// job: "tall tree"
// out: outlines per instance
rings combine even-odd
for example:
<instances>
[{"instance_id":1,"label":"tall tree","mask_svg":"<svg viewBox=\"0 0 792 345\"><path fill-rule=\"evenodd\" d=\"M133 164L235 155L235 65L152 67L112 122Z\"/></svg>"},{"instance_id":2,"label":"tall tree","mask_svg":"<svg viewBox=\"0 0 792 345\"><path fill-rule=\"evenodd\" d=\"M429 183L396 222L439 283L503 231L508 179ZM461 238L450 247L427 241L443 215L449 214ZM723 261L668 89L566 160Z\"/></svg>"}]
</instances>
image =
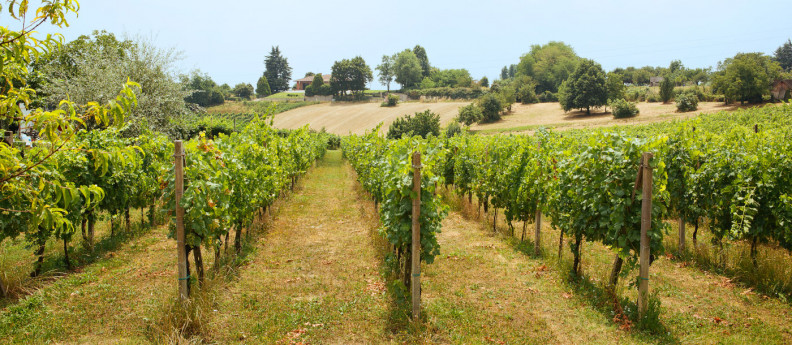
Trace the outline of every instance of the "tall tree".
<instances>
[{"instance_id":1,"label":"tall tree","mask_svg":"<svg viewBox=\"0 0 792 345\"><path fill-rule=\"evenodd\" d=\"M376 67L376 69L378 72L378 79L380 83L386 85L388 93L390 92L390 84L393 80L394 76L394 57L383 55L382 59L381 64Z\"/></svg>"},{"instance_id":2,"label":"tall tree","mask_svg":"<svg viewBox=\"0 0 792 345\"><path fill-rule=\"evenodd\" d=\"M422 77L429 77L431 73L431 67L429 63L428 57L425 49L419 45L416 45L413 49L413 53L415 54L419 61L422 71Z\"/></svg>"},{"instance_id":3,"label":"tall tree","mask_svg":"<svg viewBox=\"0 0 792 345\"><path fill-rule=\"evenodd\" d=\"M536 93L539 94L545 91L556 92L563 81L565 81L575 69L580 59L574 51L572 47L562 42L552 41L544 45L533 45L529 53L522 56L518 65L516 73L532 77L537 83Z\"/></svg>"},{"instance_id":4,"label":"tall tree","mask_svg":"<svg viewBox=\"0 0 792 345\"><path fill-rule=\"evenodd\" d=\"M501 80L505 80L509 78L509 72L507 67L505 66L504 66L501 71L500 76Z\"/></svg>"},{"instance_id":5,"label":"tall tree","mask_svg":"<svg viewBox=\"0 0 792 345\"><path fill-rule=\"evenodd\" d=\"M738 53L735 57L727 59L718 64L718 70L712 78L713 84L713 90L724 94L727 102L733 101L748 102L761 102L763 95L769 94L771 83L779 77L782 71L781 67L778 63L762 53Z\"/></svg>"},{"instance_id":6,"label":"tall tree","mask_svg":"<svg viewBox=\"0 0 792 345\"><path fill-rule=\"evenodd\" d=\"M619 73L611 72L606 74L606 82L608 94L608 100L614 100L623 99L624 97L625 88L623 78Z\"/></svg>"},{"instance_id":7,"label":"tall tree","mask_svg":"<svg viewBox=\"0 0 792 345\"><path fill-rule=\"evenodd\" d=\"M270 95L271 93L271 89L269 85L268 81L265 75L262 75L257 82L256 93L258 97L265 97Z\"/></svg>"},{"instance_id":8,"label":"tall tree","mask_svg":"<svg viewBox=\"0 0 792 345\"><path fill-rule=\"evenodd\" d=\"M673 98L674 84L671 75L666 75L660 84L659 94L663 103L667 103Z\"/></svg>"},{"instance_id":9,"label":"tall tree","mask_svg":"<svg viewBox=\"0 0 792 345\"><path fill-rule=\"evenodd\" d=\"M340 61L336 61L332 67L332 74L330 82L333 92L340 95L345 93L345 91L351 91L355 93L365 90L366 83L373 80L372 72L362 57L358 56L352 59L344 59Z\"/></svg>"},{"instance_id":10,"label":"tall tree","mask_svg":"<svg viewBox=\"0 0 792 345\"><path fill-rule=\"evenodd\" d=\"M559 100L564 110L568 111L571 109L586 109L586 113L590 114L590 107L599 107L607 104L608 93L605 74L600 65L592 60L587 59L583 59L578 65L566 81L564 81L559 89Z\"/></svg>"},{"instance_id":11,"label":"tall tree","mask_svg":"<svg viewBox=\"0 0 792 345\"><path fill-rule=\"evenodd\" d=\"M780 66L786 71L792 71L792 40L788 39L788 41L786 42L775 51L774 60L779 63Z\"/></svg>"},{"instance_id":12,"label":"tall tree","mask_svg":"<svg viewBox=\"0 0 792 345\"><path fill-rule=\"evenodd\" d=\"M413 51L406 49L396 55L394 62L394 73L396 82L402 85L402 89L408 89L416 86L423 78L420 62Z\"/></svg>"},{"instance_id":13,"label":"tall tree","mask_svg":"<svg viewBox=\"0 0 792 345\"><path fill-rule=\"evenodd\" d=\"M269 54L265 59L265 70L264 75L267 79L270 85L271 91L274 93L289 90L289 83L291 79L292 68L290 67L286 58L282 56L278 46L274 46Z\"/></svg>"},{"instance_id":14,"label":"tall tree","mask_svg":"<svg viewBox=\"0 0 792 345\"><path fill-rule=\"evenodd\" d=\"M479 85L483 87L489 87L489 82L487 77L485 76L483 76L479 81Z\"/></svg>"},{"instance_id":15,"label":"tall tree","mask_svg":"<svg viewBox=\"0 0 792 345\"><path fill-rule=\"evenodd\" d=\"M252 94L253 94L254 90L252 85L251 84L239 83L234 87L233 92L236 96L245 99L249 99Z\"/></svg>"}]
</instances>

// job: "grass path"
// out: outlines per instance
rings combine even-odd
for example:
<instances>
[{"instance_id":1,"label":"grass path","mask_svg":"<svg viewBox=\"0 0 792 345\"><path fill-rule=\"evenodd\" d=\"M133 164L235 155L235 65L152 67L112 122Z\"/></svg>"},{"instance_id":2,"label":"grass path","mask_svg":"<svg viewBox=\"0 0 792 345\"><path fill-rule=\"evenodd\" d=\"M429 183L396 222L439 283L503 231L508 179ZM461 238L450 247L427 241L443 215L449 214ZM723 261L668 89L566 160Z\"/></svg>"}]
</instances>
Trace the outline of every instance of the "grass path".
<instances>
[{"instance_id":1,"label":"grass path","mask_svg":"<svg viewBox=\"0 0 792 345\"><path fill-rule=\"evenodd\" d=\"M377 220L370 217L372 210L360 210L363 203L358 198L353 172L341 158L340 151L329 151L326 156L302 181L299 188L279 210L267 234L259 238L255 255L247 265L242 267L239 279L220 293L216 314L210 322L207 341L221 343L295 343L301 341L309 343L348 344L389 342L387 334L388 306L379 270L381 259L372 230L376 228Z\"/></svg>"}]
</instances>

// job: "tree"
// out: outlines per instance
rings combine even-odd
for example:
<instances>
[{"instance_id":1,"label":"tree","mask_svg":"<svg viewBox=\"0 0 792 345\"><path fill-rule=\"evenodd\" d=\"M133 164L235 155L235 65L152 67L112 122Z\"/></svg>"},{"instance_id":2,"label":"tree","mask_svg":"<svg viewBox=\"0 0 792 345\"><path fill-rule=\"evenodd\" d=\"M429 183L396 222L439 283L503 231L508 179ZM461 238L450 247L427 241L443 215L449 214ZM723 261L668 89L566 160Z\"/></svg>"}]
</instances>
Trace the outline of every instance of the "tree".
<instances>
[{"instance_id":1,"label":"tree","mask_svg":"<svg viewBox=\"0 0 792 345\"><path fill-rule=\"evenodd\" d=\"M313 76L316 74L313 72L308 71L310 72L305 73L304 78L311 77L309 76Z\"/></svg>"},{"instance_id":2,"label":"tree","mask_svg":"<svg viewBox=\"0 0 792 345\"><path fill-rule=\"evenodd\" d=\"M472 103L459 109L458 121L468 126L474 123L481 121L483 117L482 110L480 106L476 103Z\"/></svg>"},{"instance_id":3,"label":"tree","mask_svg":"<svg viewBox=\"0 0 792 345\"><path fill-rule=\"evenodd\" d=\"M509 78L509 71L507 67L505 66L504 66L501 71L500 76L501 80L505 80Z\"/></svg>"},{"instance_id":4,"label":"tree","mask_svg":"<svg viewBox=\"0 0 792 345\"><path fill-rule=\"evenodd\" d=\"M123 132L123 136L132 137L148 130L157 130L168 133L172 126L172 120L188 112L184 100L191 92L178 82L179 78L174 72L176 63L180 58L179 52L174 49L162 49L143 39L130 39L118 40L114 34L103 31L94 31L90 36L84 35L54 50L51 57L42 57L39 63L44 65L39 71L44 81L39 88L39 94L50 109L57 108L61 100L68 99L79 104L83 104L93 101L104 103L114 99L124 86L126 80L132 80L140 85L141 89L137 96L138 105L127 117L128 126ZM89 120L87 124L90 128L97 128L95 121ZM208 88L207 98L211 96L211 88Z\"/></svg>"},{"instance_id":5,"label":"tree","mask_svg":"<svg viewBox=\"0 0 792 345\"><path fill-rule=\"evenodd\" d=\"M340 61L336 61L332 67L332 75L330 83L334 94L343 95L346 91L359 92L365 90L366 83L373 80L372 72L362 57L358 56L352 59L344 59Z\"/></svg>"},{"instance_id":6,"label":"tree","mask_svg":"<svg viewBox=\"0 0 792 345\"><path fill-rule=\"evenodd\" d=\"M612 100L623 99L624 97L625 88L622 75L617 73L611 72L607 74L606 79L607 90L608 96L607 95L608 100Z\"/></svg>"},{"instance_id":7,"label":"tree","mask_svg":"<svg viewBox=\"0 0 792 345\"><path fill-rule=\"evenodd\" d=\"M433 113L429 110L422 112L415 112L414 117L408 114L401 118L397 118L390 126L387 134L387 138L392 139L400 139L403 135L412 136L418 135L424 138L430 135L439 136L440 130L440 119L438 114Z\"/></svg>"},{"instance_id":8,"label":"tree","mask_svg":"<svg viewBox=\"0 0 792 345\"><path fill-rule=\"evenodd\" d=\"M660 84L660 89L659 91L660 97L663 103L667 103L673 98L674 84L670 76L666 76Z\"/></svg>"},{"instance_id":9,"label":"tree","mask_svg":"<svg viewBox=\"0 0 792 345\"><path fill-rule=\"evenodd\" d=\"M250 99L250 96L254 93L254 89L252 85L251 84L239 83L234 87L233 92L236 96L241 98L244 99Z\"/></svg>"},{"instance_id":10,"label":"tree","mask_svg":"<svg viewBox=\"0 0 792 345\"><path fill-rule=\"evenodd\" d=\"M267 79L265 75L262 75L257 82L256 93L259 98L267 97L267 96L271 95L271 90Z\"/></svg>"},{"instance_id":11,"label":"tree","mask_svg":"<svg viewBox=\"0 0 792 345\"><path fill-rule=\"evenodd\" d=\"M761 102L763 95L769 94L771 83L781 75L782 69L778 62L774 61L768 56L761 53L738 53L735 57L727 59L719 63L717 72L715 72L712 78L713 82L712 85L715 92L723 93L727 103L732 101L749 102Z\"/></svg>"},{"instance_id":12,"label":"tree","mask_svg":"<svg viewBox=\"0 0 792 345\"><path fill-rule=\"evenodd\" d=\"M305 95L309 97L316 95L321 95L323 90L322 86L324 85L324 80L322 74L315 74L312 83L305 88Z\"/></svg>"},{"instance_id":13,"label":"tree","mask_svg":"<svg viewBox=\"0 0 792 345\"><path fill-rule=\"evenodd\" d=\"M484 76L480 79L479 84L480 86L485 87L489 87L489 82L487 77L485 76Z\"/></svg>"},{"instance_id":14,"label":"tree","mask_svg":"<svg viewBox=\"0 0 792 345\"><path fill-rule=\"evenodd\" d=\"M402 85L402 89L407 89L415 87L422 79L423 75L421 66L419 60L413 51L407 49L397 54L394 60L394 73L396 82Z\"/></svg>"},{"instance_id":15,"label":"tree","mask_svg":"<svg viewBox=\"0 0 792 345\"><path fill-rule=\"evenodd\" d=\"M545 91L557 92L562 82L565 81L574 70L580 60L574 51L571 46L567 45L562 42L551 41L545 45L533 45L529 53L522 56L516 68L516 75L526 75L532 77L537 83L536 93L541 93Z\"/></svg>"},{"instance_id":16,"label":"tree","mask_svg":"<svg viewBox=\"0 0 792 345\"><path fill-rule=\"evenodd\" d=\"M390 91L390 84L393 80L394 76L394 57L383 55L382 59L381 64L376 67L378 74L378 79L380 83L386 85L388 94Z\"/></svg>"},{"instance_id":17,"label":"tree","mask_svg":"<svg viewBox=\"0 0 792 345\"><path fill-rule=\"evenodd\" d=\"M223 104L225 99L225 95L231 92L230 88L227 90L222 87L218 87L208 74L201 73L200 70L193 70L190 75L184 75L180 76L182 87L188 91L188 95L184 99L185 102L196 104L203 107L207 107L215 105Z\"/></svg>"},{"instance_id":18,"label":"tree","mask_svg":"<svg viewBox=\"0 0 792 345\"><path fill-rule=\"evenodd\" d=\"M788 41L786 42L776 50L774 56L774 60L780 65L783 70L788 71L792 71L792 40L788 39Z\"/></svg>"},{"instance_id":19,"label":"tree","mask_svg":"<svg viewBox=\"0 0 792 345\"><path fill-rule=\"evenodd\" d=\"M429 77L431 73L431 66L430 66L427 54L424 48L417 44L413 49L413 53L415 54L419 61L421 68L423 77Z\"/></svg>"},{"instance_id":20,"label":"tree","mask_svg":"<svg viewBox=\"0 0 792 345\"><path fill-rule=\"evenodd\" d=\"M481 109L482 117L480 121L485 123L499 121L501 118L500 114L504 107L501 98L492 93L488 93L478 100L478 107Z\"/></svg>"},{"instance_id":21,"label":"tree","mask_svg":"<svg viewBox=\"0 0 792 345\"><path fill-rule=\"evenodd\" d=\"M289 88L289 83L291 79L292 68L290 67L286 58L282 56L278 46L274 46L269 54L265 59L265 70L264 75L269 82L272 93L276 93L288 90Z\"/></svg>"},{"instance_id":22,"label":"tree","mask_svg":"<svg viewBox=\"0 0 792 345\"><path fill-rule=\"evenodd\" d=\"M586 113L590 114L590 107L599 107L607 104L608 91L604 72L599 64L589 59L582 59L581 61L567 80L563 82L559 90L559 100L563 109L568 112L571 109L586 109Z\"/></svg>"},{"instance_id":23,"label":"tree","mask_svg":"<svg viewBox=\"0 0 792 345\"><path fill-rule=\"evenodd\" d=\"M443 70L435 69L432 73L431 78L435 83L437 87L470 87L473 80L469 72L465 69L447 69Z\"/></svg>"}]
</instances>

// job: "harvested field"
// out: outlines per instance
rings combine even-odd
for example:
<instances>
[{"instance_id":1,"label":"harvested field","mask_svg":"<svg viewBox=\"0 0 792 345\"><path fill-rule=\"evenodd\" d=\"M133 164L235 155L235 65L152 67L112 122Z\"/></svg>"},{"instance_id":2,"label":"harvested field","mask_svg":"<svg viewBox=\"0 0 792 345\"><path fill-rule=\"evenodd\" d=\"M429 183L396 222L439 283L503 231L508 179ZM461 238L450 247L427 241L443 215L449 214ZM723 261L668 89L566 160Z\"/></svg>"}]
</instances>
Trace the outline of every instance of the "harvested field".
<instances>
[{"instance_id":1,"label":"harvested field","mask_svg":"<svg viewBox=\"0 0 792 345\"><path fill-rule=\"evenodd\" d=\"M427 103L410 102L402 103L395 107L380 107L380 103L354 103L350 104L328 103L303 107L279 114L275 116L274 126L278 128L293 129L299 128L307 124L312 128L318 130L324 127L328 132L341 135L351 134L362 134L366 131L375 128L380 122L384 123L383 132L387 131L388 126L397 118L407 114L412 114L429 109L440 116L441 126L445 125L458 115L458 108L469 104L469 102L449 102Z\"/></svg>"}]
</instances>

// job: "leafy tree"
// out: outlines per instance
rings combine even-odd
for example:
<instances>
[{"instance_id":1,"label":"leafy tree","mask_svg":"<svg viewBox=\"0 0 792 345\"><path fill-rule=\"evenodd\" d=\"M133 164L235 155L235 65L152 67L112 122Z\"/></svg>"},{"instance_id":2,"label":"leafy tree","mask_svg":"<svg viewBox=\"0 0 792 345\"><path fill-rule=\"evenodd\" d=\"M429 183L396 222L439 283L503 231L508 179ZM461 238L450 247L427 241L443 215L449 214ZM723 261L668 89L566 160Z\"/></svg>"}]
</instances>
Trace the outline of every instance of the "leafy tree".
<instances>
[{"instance_id":1,"label":"leafy tree","mask_svg":"<svg viewBox=\"0 0 792 345\"><path fill-rule=\"evenodd\" d=\"M535 86L532 84L526 84L521 86L517 90L516 97L522 104L537 103L540 101L535 93Z\"/></svg>"},{"instance_id":2,"label":"leafy tree","mask_svg":"<svg viewBox=\"0 0 792 345\"><path fill-rule=\"evenodd\" d=\"M314 90L319 90L324 83L324 80L322 75L320 74L316 74L318 75L315 75L313 80L310 86L314 88Z\"/></svg>"},{"instance_id":3,"label":"leafy tree","mask_svg":"<svg viewBox=\"0 0 792 345\"><path fill-rule=\"evenodd\" d=\"M431 78L435 83L437 87L470 87L472 84L472 78L466 69L447 69L443 70L435 69L432 73Z\"/></svg>"},{"instance_id":4,"label":"leafy tree","mask_svg":"<svg viewBox=\"0 0 792 345\"><path fill-rule=\"evenodd\" d=\"M623 80L623 77L619 74L613 72L609 72L606 77L606 82L608 93L608 99L611 100L623 99L624 97L625 88Z\"/></svg>"},{"instance_id":5,"label":"leafy tree","mask_svg":"<svg viewBox=\"0 0 792 345\"><path fill-rule=\"evenodd\" d=\"M562 42L551 41L545 45L533 45L529 53L522 56L519 63L516 67L516 75L524 75L532 77L537 83L536 93L541 93L545 91L557 92L562 82L565 81L574 70L580 60L574 51L571 46L567 45Z\"/></svg>"},{"instance_id":6,"label":"leafy tree","mask_svg":"<svg viewBox=\"0 0 792 345\"><path fill-rule=\"evenodd\" d=\"M366 84L373 79L372 72L362 57L358 56L352 59L344 59L340 61L336 61L332 67L332 75L330 83L334 94L342 95L347 91L352 91L353 93L360 92L366 89Z\"/></svg>"},{"instance_id":7,"label":"leafy tree","mask_svg":"<svg viewBox=\"0 0 792 345\"><path fill-rule=\"evenodd\" d=\"M674 82L672 81L670 76L666 76L663 80L660 85L660 92L659 90L660 97L663 103L668 103L673 97L674 86Z\"/></svg>"},{"instance_id":8,"label":"leafy tree","mask_svg":"<svg viewBox=\"0 0 792 345\"><path fill-rule=\"evenodd\" d=\"M480 86L485 87L489 87L489 81L487 77L485 76L484 76L480 79L479 84Z\"/></svg>"},{"instance_id":9,"label":"leafy tree","mask_svg":"<svg viewBox=\"0 0 792 345\"><path fill-rule=\"evenodd\" d=\"M257 83L256 92L257 96L261 98L271 95L271 90L267 79L265 75L262 75L259 79Z\"/></svg>"},{"instance_id":10,"label":"leafy tree","mask_svg":"<svg viewBox=\"0 0 792 345\"><path fill-rule=\"evenodd\" d=\"M586 109L586 113L590 114L590 107L599 107L607 104L608 91L604 72L599 64L589 59L582 59L571 75L568 80L564 81L559 91L559 100L563 109L568 112L571 109Z\"/></svg>"},{"instance_id":11,"label":"leafy tree","mask_svg":"<svg viewBox=\"0 0 792 345\"><path fill-rule=\"evenodd\" d=\"M774 61L768 56L761 53L739 53L733 57L726 60L718 64L718 69L712 78L713 82L712 85L715 92L723 93L727 102L733 101L748 102L761 102L763 95L769 94L771 83L779 77L782 71L781 67L778 62Z\"/></svg>"},{"instance_id":12,"label":"leafy tree","mask_svg":"<svg viewBox=\"0 0 792 345\"><path fill-rule=\"evenodd\" d=\"M698 102L699 101L695 93L696 92L684 92L675 98L676 107L678 111L683 112L693 111L697 110Z\"/></svg>"},{"instance_id":13,"label":"leafy tree","mask_svg":"<svg viewBox=\"0 0 792 345\"><path fill-rule=\"evenodd\" d=\"M45 81L39 90L48 108L52 109L57 108L61 100L68 99L79 104L83 104L93 101L105 103L115 98L124 86L127 80L132 80L142 86L137 96L138 106L126 117L129 125L122 134L131 138L146 130L158 130L167 133L171 127L171 120L187 112L184 99L190 92L178 83L178 78L173 72L179 53L173 49L159 49L150 42L139 39L117 40L114 34L103 31L95 31L89 36L84 35L71 42L53 50L52 60L42 57L42 63L46 62L45 66L39 70ZM96 123L90 119L87 124L91 128L96 128Z\"/></svg>"},{"instance_id":14,"label":"leafy tree","mask_svg":"<svg viewBox=\"0 0 792 345\"><path fill-rule=\"evenodd\" d=\"M427 54L424 48L417 44L413 49L413 53L415 54L419 61L421 68L423 77L428 77L431 73L431 66L430 66Z\"/></svg>"},{"instance_id":15,"label":"leafy tree","mask_svg":"<svg viewBox=\"0 0 792 345\"><path fill-rule=\"evenodd\" d=\"M792 71L792 40L788 39L788 41L786 42L776 50L774 56L774 60L780 65L783 70L788 71Z\"/></svg>"},{"instance_id":16,"label":"leafy tree","mask_svg":"<svg viewBox=\"0 0 792 345\"><path fill-rule=\"evenodd\" d=\"M234 87L233 92L236 96L241 98L244 99L250 99L251 95L253 95L254 91L254 87L250 84L240 83Z\"/></svg>"},{"instance_id":17,"label":"leafy tree","mask_svg":"<svg viewBox=\"0 0 792 345\"><path fill-rule=\"evenodd\" d=\"M394 73L396 82L402 85L402 89L407 89L415 87L422 79L422 70L420 61L412 50L407 49L397 54L394 60Z\"/></svg>"},{"instance_id":18,"label":"leafy tree","mask_svg":"<svg viewBox=\"0 0 792 345\"><path fill-rule=\"evenodd\" d=\"M502 118L500 114L504 107L502 99L493 93L488 93L478 100L478 105L481 109L482 117L480 121L486 123L498 121Z\"/></svg>"},{"instance_id":19,"label":"leafy tree","mask_svg":"<svg viewBox=\"0 0 792 345\"><path fill-rule=\"evenodd\" d=\"M516 66L515 64L511 64L510 66L509 64L509 78L514 78L516 75Z\"/></svg>"},{"instance_id":20,"label":"leafy tree","mask_svg":"<svg viewBox=\"0 0 792 345\"><path fill-rule=\"evenodd\" d=\"M437 87L435 81L428 77L424 77L419 86L420 89L429 89Z\"/></svg>"},{"instance_id":21,"label":"leafy tree","mask_svg":"<svg viewBox=\"0 0 792 345\"><path fill-rule=\"evenodd\" d=\"M376 67L378 74L378 79L380 83L386 85L388 93L390 92L390 84L393 80L395 74L394 65L394 57L383 55L382 59L381 64Z\"/></svg>"},{"instance_id":22,"label":"leafy tree","mask_svg":"<svg viewBox=\"0 0 792 345\"><path fill-rule=\"evenodd\" d=\"M215 83L208 74L201 73L199 70L194 70L188 75L181 75L181 83L184 89L188 91L188 95L184 98L184 102L196 104L203 107L207 107L224 103L225 95L231 92L230 88L226 90Z\"/></svg>"},{"instance_id":23,"label":"leafy tree","mask_svg":"<svg viewBox=\"0 0 792 345\"><path fill-rule=\"evenodd\" d=\"M278 46L274 46L269 54L265 59L265 70L264 75L269 82L272 93L276 93L288 90L289 88L289 83L291 79L292 68L290 67L286 58L282 56Z\"/></svg>"},{"instance_id":24,"label":"leafy tree","mask_svg":"<svg viewBox=\"0 0 792 345\"><path fill-rule=\"evenodd\" d=\"M482 120L483 116L481 107L476 103L472 103L459 109L458 121L463 124L467 126Z\"/></svg>"},{"instance_id":25,"label":"leafy tree","mask_svg":"<svg viewBox=\"0 0 792 345\"><path fill-rule=\"evenodd\" d=\"M440 120L439 115L431 112L431 110L427 110L423 112L416 112L413 117L410 115L405 115L404 117L396 119L390 126L387 134L387 138L392 139L400 139L403 135L412 136L418 135L424 138L430 135L439 136L440 132Z\"/></svg>"},{"instance_id":26,"label":"leafy tree","mask_svg":"<svg viewBox=\"0 0 792 345\"><path fill-rule=\"evenodd\" d=\"M639 111L636 106L635 103L629 102L623 99L609 99L609 104L612 109L612 113L615 118L628 118L637 115Z\"/></svg>"},{"instance_id":27,"label":"leafy tree","mask_svg":"<svg viewBox=\"0 0 792 345\"><path fill-rule=\"evenodd\" d=\"M501 80L505 80L509 78L509 71L507 67L505 66L504 66L501 71L501 72L500 76Z\"/></svg>"},{"instance_id":28,"label":"leafy tree","mask_svg":"<svg viewBox=\"0 0 792 345\"><path fill-rule=\"evenodd\" d=\"M305 72L304 78L311 77L309 76L313 76L316 74L313 72L307 72L306 74Z\"/></svg>"}]
</instances>

